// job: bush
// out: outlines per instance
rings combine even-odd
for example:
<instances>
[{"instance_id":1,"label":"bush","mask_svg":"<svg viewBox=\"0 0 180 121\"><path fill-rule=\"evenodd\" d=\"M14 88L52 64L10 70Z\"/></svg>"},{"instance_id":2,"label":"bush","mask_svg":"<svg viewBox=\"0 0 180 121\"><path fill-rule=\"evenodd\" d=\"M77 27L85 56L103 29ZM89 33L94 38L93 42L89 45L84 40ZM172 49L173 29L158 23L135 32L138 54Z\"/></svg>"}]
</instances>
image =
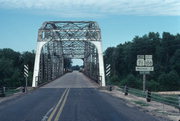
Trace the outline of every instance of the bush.
<instances>
[{"instance_id":1,"label":"bush","mask_svg":"<svg viewBox=\"0 0 180 121\"><path fill-rule=\"evenodd\" d=\"M159 89L159 83L153 80L149 80L151 81L147 81L147 89L150 89L152 91L158 91Z\"/></svg>"},{"instance_id":2,"label":"bush","mask_svg":"<svg viewBox=\"0 0 180 121\"><path fill-rule=\"evenodd\" d=\"M114 76L110 77L109 81L111 82L109 83L118 83L120 80L118 76L116 75L112 75Z\"/></svg>"},{"instance_id":3,"label":"bush","mask_svg":"<svg viewBox=\"0 0 180 121\"><path fill-rule=\"evenodd\" d=\"M158 78L158 81L160 85L158 90L164 91L165 89L166 91L167 85L168 79L167 81L168 75L166 73L162 73Z\"/></svg>"},{"instance_id":4,"label":"bush","mask_svg":"<svg viewBox=\"0 0 180 121\"><path fill-rule=\"evenodd\" d=\"M133 88L137 88L139 81L138 82L136 78L133 74L129 74L127 77L120 82L122 86L123 85L126 85Z\"/></svg>"},{"instance_id":5,"label":"bush","mask_svg":"<svg viewBox=\"0 0 180 121\"><path fill-rule=\"evenodd\" d=\"M133 74L129 74L127 77L127 84L129 87L133 87L133 88L137 87L136 79L134 75Z\"/></svg>"},{"instance_id":6,"label":"bush","mask_svg":"<svg viewBox=\"0 0 180 121\"><path fill-rule=\"evenodd\" d=\"M158 79L160 86L160 90L165 91L175 91L179 89L180 84L179 80L179 76L177 72L173 70L174 71L169 72L168 74L164 73L160 75Z\"/></svg>"},{"instance_id":7,"label":"bush","mask_svg":"<svg viewBox=\"0 0 180 121\"><path fill-rule=\"evenodd\" d=\"M114 75L109 79L113 82L118 82L119 80L118 76L116 75Z\"/></svg>"},{"instance_id":8,"label":"bush","mask_svg":"<svg viewBox=\"0 0 180 121\"><path fill-rule=\"evenodd\" d=\"M180 84L179 80L180 82L179 78L180 80L178 73L177 72L173 70L173 72L172 70L169 74L168 72L168 80L169 84L168 82L169 85L168 86L169 90L175 90L175 91L179 89Z\"/></svg>"}]
</instances>

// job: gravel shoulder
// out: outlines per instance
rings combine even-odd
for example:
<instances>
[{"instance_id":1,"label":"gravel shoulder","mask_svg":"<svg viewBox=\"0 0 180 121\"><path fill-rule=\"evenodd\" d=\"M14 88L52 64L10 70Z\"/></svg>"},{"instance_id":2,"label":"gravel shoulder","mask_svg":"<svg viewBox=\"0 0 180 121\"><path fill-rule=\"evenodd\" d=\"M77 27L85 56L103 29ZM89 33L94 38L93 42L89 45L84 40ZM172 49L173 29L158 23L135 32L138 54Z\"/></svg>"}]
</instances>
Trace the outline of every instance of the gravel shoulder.
<instances>
[{"instance_id":1,"label":"gravel shoulder","mask_svg":"<svg viewBox=\"0 0 180 121\"><path fill-rule=\"evenodd\" d=\"M102 90L100 91L105 92L112 95L113 96L117 97L124 100L129 107L136 107L140 110L144 112L146 112L154 116L158 117L163 121L180 121L180 111L176 108L175 108L172 106L171 106L161 103L153 101L149 102L148 101L147 103L145 98L135 96L131 94L129 94L126 96L125 97L124 93L118 90L118 87L113 87L115 88L111 91L106 90Z\"/></svg>"}]
</instances>

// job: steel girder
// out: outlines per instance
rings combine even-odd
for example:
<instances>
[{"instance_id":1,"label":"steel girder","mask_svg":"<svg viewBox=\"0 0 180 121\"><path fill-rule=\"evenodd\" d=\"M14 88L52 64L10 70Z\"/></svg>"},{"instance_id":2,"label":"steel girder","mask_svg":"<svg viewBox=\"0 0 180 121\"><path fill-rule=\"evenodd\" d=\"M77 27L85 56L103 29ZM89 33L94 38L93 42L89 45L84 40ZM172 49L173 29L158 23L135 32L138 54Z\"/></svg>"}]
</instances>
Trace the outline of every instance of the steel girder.
<instances>
[{"instance_id":1,"label":"steel girder","mask_svg":"<svg viewBox=\"0 0 180 121\"><path fill-rule=\"evenodd\" d=\"M62 49L62 45L60 41L58 42L56 41L52 42L53 41L46 43L43 47L41 52L40 63L39 79L39 83L41 83L43 81L53 80L57 78L62 75L63 75L63 65L64 57L62 56L63 54Z\"/></svg>"},{"instance_id":2,"label":"steel girder","mask_svg":"<svg viewBox=\"0 0 180 121\"><path fill-rule=\"evenodd\" d=\"M51 21L49 22L44 22L38 33L38 41L36 53L35 63L34 67L33 82L32 86L35 87L39 84L37 83L40 82L44 80L53 80L62 75L64 71L63 62L64 58L77 59L83 59L84 63L84 69L85 74L92 78L98 81L100 76L101 78L101 86L105 86L103 59L101 43L101 39L100 28L99 28L97 23L92 21Z\"/></svg>"},{"instance_id":3,"label":"steel girder","mask_svg":"<svg viewBox=\"0 0 180 121\"><path fill-rule=\"evenodd\" d=\"M48 39L59 40L63 41L64 40L76 40L93 41L101 41L101 39L100 28L99 28L97 23L92 21L57 21L52 21L48 22L44 22L42 27L39 30L39 37L38 41L47 41Z\"/></svg>"}]
</instances>

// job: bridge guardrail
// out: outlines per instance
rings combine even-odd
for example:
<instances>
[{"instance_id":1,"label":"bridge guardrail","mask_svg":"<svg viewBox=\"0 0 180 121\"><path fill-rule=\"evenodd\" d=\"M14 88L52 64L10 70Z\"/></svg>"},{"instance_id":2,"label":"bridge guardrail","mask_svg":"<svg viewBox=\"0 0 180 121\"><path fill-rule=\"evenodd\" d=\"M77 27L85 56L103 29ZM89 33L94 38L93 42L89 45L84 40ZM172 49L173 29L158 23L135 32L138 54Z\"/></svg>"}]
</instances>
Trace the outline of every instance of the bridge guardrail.
<instances>
[{"instance_id":1,"label":"bridge guardrail","mask_svg":"<svg viewBox=\"0 0 180 121\"><path fill-rule=\"evenodd\" d=\"M15 87L1 87L0 90L0 97L4 97L12 95L19 92L25 92L23 91L24 87L17 87L19 88Z\"/></svg>"},{"instance_id":2,"label":"bridge guardrail","mask_svg":"<svg viewBox=\"0 0 180 121\"><path fill-rule=\"evenodd\" d=\"M150 98L150 100L156 101L162 103L173 106L174 107L178 109L180 109L180 96L176 95L169 95L159 94L155 92L151 92L150 95L148 95L147 91L145 92L141 90L128 87L128 93L132 94L136 96L145 98L147 98L145 99ZM117 90L124 92L125 93L124 87L122 86L119 86L121 87ZM147 96L151 96L149 97ZM150 102L149 100L148 102Z\"/></svg>"},{"instance_id":3,"label":"bridge guardrail","mask_svg":"<svg viewBox=\"0 0 180 121\"><path fill-rule=\"evenodd\" d=\"M0 97L5 97L5 87L0 87Z\"/></svg>"},{"instance_id":4,"label":"bridge guardrail","mask_svg":"<svg viewBox=\"0 0 180 121\"><path fill-rule=\"evenodd\" d=\"M23 92L24 87L17 87L19 88L11 87L6 87L5 94L8 96L14 94L14 93Z\"/></svg>"}]
</instances>

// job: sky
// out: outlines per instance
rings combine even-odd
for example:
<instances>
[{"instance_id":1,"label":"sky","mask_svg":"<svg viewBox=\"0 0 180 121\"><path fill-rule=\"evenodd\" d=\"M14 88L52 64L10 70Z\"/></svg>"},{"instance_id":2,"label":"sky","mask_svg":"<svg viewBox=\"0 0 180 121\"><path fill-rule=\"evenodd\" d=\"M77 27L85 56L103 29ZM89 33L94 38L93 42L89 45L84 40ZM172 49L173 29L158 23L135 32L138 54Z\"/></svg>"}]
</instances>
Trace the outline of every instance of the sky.
<instances>
[{"instance_id":1,"label":"sky","mask_svg":"<svg viewBox=\"0 0 180 121\"><path fill-rule=\"evenodd\" d=\"M11 48L17 51L21 52L35 50L36 48L37 34L38 30L44 21L56 21L67 20L71 21L78 20L96 21L99 25L101 29L102 37L103 49L104 51L107 47L111 47L127 41L131 41L135 36L142 36L151 32L159 32L161 35L163 31L175 34L180 33L180 0L0 0L0 48Z\"/></svg>"}]
</instances>

